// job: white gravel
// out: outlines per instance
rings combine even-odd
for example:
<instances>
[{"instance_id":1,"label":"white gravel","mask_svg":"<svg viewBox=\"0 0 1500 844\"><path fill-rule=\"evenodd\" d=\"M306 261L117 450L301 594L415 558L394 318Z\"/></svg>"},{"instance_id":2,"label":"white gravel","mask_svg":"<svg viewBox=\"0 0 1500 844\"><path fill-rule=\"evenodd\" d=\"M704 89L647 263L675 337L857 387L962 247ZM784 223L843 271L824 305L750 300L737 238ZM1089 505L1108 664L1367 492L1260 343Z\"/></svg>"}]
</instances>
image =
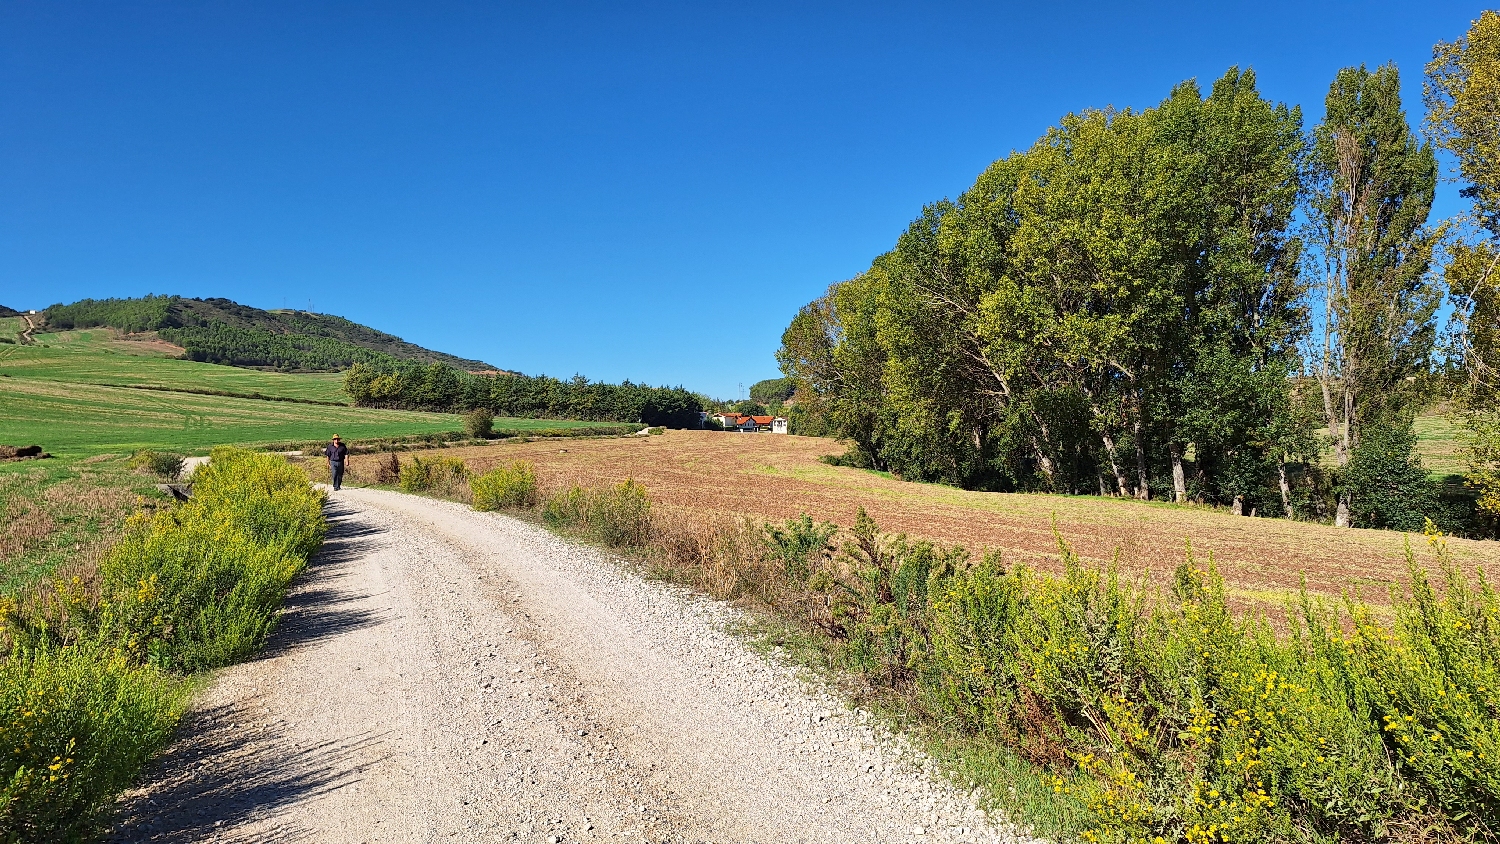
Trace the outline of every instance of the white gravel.
<instances>
[{"instance_id":1,"label":"white gravel","mask_svg":"<svg viewBox=\"0 0 1500 844\"><path fill-rule=\"evenodd\" d=\"M931 772L931 763L904 743L725 631L739 611L672 586L643 580L601 552L564 541L528 523L443 502L380 491L346 489L333 497L335 534L289 600L288 616L265 658L223 671L195 705L189 729L145 784L124 800L112 841L806 842L1015 842L1032 840L987 818L967 796Z\"/></svg>"}]
</instances>

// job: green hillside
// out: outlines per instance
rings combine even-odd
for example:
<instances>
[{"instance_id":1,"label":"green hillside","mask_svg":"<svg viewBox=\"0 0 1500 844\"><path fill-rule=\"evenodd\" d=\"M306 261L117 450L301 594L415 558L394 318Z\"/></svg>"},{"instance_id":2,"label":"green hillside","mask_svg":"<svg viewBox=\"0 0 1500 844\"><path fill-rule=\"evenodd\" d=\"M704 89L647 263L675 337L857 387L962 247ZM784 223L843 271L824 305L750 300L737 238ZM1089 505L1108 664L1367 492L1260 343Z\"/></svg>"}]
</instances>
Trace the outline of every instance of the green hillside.
<instances>
[{"instance_id":1,"label":"green hillside","mask_svg":"<svg viewBox=\"0 0 1500 844\"><path fill-rule=\"evenodd\" d=\"M46 328L55 331L108 326L132 334L150 332L182 349L181 357L196 361L240 366L302 371L340 371L357 362L372 363L411 362L440 363L465 371L496 370L491 364L434 351L340 317L293 310L265 311L220 298L194 299L175 296L151 296L134 299L83 300L70 304L57 304L45 309Z\"/></svg>"},{"instance_id":2,"label":"green hillside","mask_svg":"<svg viewBox=\"0 0 1500 844\"><path fill-rule=\"evenodd\" d=\"M0 444L38 444L58 457L73 458L151 447L200 452L218 444L255 444L322 439L335 432L350 440L460 431L461 419L451 414L349 407L338 373L276 373L171 358L175 351L156 339L125 339L117 330L99 329L38 334L33 345L0 344ZM510 430L561 429L591 424L571 421L497 418L495 428ZM0 335L14 339L21 329L19 318L0 318ZM206 390L239 395L203 395Z\"/></svg>"},{"instance_id":3,"label":"green hillside","mask_svg":"<svg viewBox=\"0 0 1500 844\"><path fill-rule=\"evenodd\" d=\"M116 386L143 386L187 390L201 390L304 400L348 403L340 373L287 373L241 368L177 359L178 350L155 338L125 339L115 330L100 328L38 335L34 345L0 345L0 374L33 379ZM20 328L20 319L0 319L0 336L15 337Z\"/></svg>"}]
</instances>

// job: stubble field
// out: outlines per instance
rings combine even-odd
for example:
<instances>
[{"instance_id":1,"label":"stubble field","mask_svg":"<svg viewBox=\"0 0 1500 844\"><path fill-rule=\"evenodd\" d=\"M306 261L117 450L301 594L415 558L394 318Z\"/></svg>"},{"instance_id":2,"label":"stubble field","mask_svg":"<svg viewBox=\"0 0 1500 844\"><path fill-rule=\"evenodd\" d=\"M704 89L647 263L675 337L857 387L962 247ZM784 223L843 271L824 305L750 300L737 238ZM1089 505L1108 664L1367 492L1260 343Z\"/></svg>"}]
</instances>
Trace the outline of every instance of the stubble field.
<instances>
[{"instance_id":1,"label":"stubble field","mask_svg":"<svg viewBox=\"0 0 1500 844\"><path fill-rule=\"evenodd\" d=\"M1266 518L1237 517L1207 508L1100 498L971 492L944 486L901 481L872 472L823 464L818 457L843 451L842 445L829 439L670 430L662 436L581 441L513 443L443 450L443 455L461 458L476 472L519 458L535 463L541 482L552 487L634 479L646 485L654 501L668 507L780 520L804 513L848 527L861 506L887 531L965 546L974 554L998 549L1009 563L1022 562L1045 571L1058 570L1057 538L1063 539L1086 560L1103 564L1117 558L1123 574L1148 576L1162 586L1185 557L1189 541L1200 562L1211 554L1239 603L1272 609L1305 579L1309 592L1336 597L1352 587L1373 603L1385 603L1388 585L1404 582L1408 539L1422 561L1431 560L1423 537L1376 530L1340 530L1325 525ZM1500 574L1500 542L1449 539L1454 558L1467 569L1483 568L1491 579ZM355 457L351 467L357 475L373 476L375 455Z\"/></svg>"}]
</instances>

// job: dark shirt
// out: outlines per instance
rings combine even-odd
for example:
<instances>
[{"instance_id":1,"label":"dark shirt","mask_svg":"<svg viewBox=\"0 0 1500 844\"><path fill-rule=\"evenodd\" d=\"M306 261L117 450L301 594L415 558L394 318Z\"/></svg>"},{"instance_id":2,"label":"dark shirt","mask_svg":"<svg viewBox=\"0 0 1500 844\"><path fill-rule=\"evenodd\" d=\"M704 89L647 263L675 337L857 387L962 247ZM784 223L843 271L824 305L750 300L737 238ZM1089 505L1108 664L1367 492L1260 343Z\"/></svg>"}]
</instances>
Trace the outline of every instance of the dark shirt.
<instances>
[{"instance_id":1,"label":"dark shirt","mask_svg":"<svg viewBox=\"0 0 1500 844\"><path fill-rule=\"evenodd\" d=\"M335 463L343 463L348 452L348 447L341 442L332 442L325 448L324 453L330 462Z\"/></svg>"}]
</instances>

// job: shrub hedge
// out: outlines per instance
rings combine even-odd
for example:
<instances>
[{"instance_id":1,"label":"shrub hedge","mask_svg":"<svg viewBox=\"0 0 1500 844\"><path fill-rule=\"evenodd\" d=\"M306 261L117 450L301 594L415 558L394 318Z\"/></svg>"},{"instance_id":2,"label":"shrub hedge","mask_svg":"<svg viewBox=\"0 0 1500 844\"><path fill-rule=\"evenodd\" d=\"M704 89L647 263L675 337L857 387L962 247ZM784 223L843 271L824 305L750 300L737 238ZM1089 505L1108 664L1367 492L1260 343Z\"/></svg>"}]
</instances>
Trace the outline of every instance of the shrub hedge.
<instances>
[{"instance_id":1,"label":"shrub hedge","mask_svg":"<svg viewBox=\"0 0 1500 844\"><path fill-rule=\"evenodd\" d=\"M323 495L310 486L305 475L277 456L232 449L215 449L211 463L197 470L193 498L176 509L131 519L124 536L91 573L49 583L19 598L1 599L6 653L0 661L0 842L88 841L97 831L116 794L129 785L148 759L167 742L187 698L186 673L231 663L256 651L271 631L288 584L324 538Z\"/></svg>"}]
</instances>

